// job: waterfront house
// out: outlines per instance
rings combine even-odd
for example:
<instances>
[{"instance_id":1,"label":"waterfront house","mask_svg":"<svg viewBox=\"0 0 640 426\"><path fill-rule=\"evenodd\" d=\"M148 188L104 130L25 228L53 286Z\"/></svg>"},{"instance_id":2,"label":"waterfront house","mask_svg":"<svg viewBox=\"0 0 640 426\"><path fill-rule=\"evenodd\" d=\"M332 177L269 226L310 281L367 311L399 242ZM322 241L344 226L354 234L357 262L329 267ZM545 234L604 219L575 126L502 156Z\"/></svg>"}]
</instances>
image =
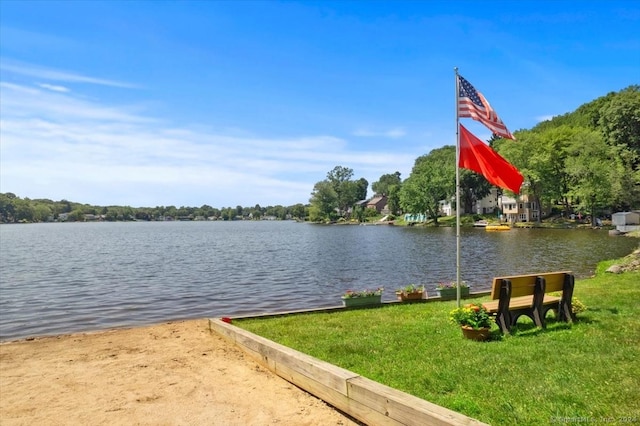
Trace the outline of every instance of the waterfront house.
<instances>
[{"instance_id":1,"label":"waterfront house","mask_svg":"<svg viewBox=\"0 0 640 426\"><path fill-rule=\"evenodd\" d=\"M538 221L541 216L541 212L537 202L530 200L530 196L526 195L519 196L515 198L503 195L499 200L500 206L503 213L503 219L509 223Z\"/></svg>"},{"instance_id":2,"label":"waterfront house","mask_svg":"<svg viewBox=\"0 0 640 426\"><path fill-rule=\"evenodd\" d=\"M374 209L379 213L384 213L384 210L388 210L387 203L387 197L384 195L377 195L366 203L366 208L370 208Z\"/></svg>"}]
</instances>

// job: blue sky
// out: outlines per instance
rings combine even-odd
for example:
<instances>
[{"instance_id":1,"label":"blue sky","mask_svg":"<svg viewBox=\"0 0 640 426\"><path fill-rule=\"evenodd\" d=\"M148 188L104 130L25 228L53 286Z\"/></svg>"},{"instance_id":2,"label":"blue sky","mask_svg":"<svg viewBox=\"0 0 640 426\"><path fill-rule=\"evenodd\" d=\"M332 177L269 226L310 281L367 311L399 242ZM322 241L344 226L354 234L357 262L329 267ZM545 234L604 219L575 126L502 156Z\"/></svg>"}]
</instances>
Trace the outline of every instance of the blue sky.
<instances>
[{"instance_id":1,"label":"blue sky","mask_svg":"<svg viewBox=\"0 0 640 426\"><path fill-rule=\"evenodd\" d=\"M21 197L63 199L97 205L226 207L307 203L314 185L337 165L353 168L355 180L363 177L373 184L382 174L398 171L407 179L416 158L436 148L455 144L454 67L489 100L511 132L532 127L539 121L572 111L584 103L640 81L640 1L300 1L176 1L0 1L0 192L12 192ZM483 140L491 134L479 124L465 118L464 125Z\"/></svg>"}]
</instances>

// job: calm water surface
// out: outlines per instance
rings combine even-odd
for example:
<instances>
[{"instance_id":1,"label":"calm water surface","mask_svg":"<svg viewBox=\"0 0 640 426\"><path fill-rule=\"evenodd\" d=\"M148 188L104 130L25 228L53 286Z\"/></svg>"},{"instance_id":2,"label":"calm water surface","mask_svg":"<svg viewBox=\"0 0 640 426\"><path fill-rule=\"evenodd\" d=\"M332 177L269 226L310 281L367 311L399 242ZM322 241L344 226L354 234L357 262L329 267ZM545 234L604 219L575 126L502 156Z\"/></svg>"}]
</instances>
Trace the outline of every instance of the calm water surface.
<instances>
[{"instance_id":1,"label":"calm water surface","mask_svg":"<svg viewBox=\"0 0 640 426\"><path fill-rule=\"evenodd\" d=\"M431 293L437 282L455 280L456 237L454 228L411 228L387 226L322 226L289 222L155 222L0 225L0 340L154 323L171 320L271 312L341 305L340 296L345 290L385 287L384 300L394 300L394 289L413 283L423 283ZM568 269L582 277L592 274L598 261L625 256L639 245L635 238L609 237L607 231L587 230L514 230L507 232L487 232L483 229L462 229L462 278L477 290L489 288L493 276Z\"/></svg>"}]
</instances>

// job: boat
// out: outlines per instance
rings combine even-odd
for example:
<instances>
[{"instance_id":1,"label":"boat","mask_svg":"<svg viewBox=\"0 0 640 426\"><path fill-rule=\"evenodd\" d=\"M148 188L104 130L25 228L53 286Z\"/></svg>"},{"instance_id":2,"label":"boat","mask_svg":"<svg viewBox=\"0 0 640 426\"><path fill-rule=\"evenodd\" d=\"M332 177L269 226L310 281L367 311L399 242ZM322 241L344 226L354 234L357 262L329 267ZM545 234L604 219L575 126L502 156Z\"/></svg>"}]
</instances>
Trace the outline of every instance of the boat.
<instances>
[{"instance_id":1,"label":"boat","mask_svg":"<svg viewBox=\"0 0 640 426\"><path fill-rule=\"evenodd\" d=\"M512 228L508 225L502 224L491 224L486 226L485 225L485 230L488 231L507 231L511 229Z\"/></svg>"}]
</instances>

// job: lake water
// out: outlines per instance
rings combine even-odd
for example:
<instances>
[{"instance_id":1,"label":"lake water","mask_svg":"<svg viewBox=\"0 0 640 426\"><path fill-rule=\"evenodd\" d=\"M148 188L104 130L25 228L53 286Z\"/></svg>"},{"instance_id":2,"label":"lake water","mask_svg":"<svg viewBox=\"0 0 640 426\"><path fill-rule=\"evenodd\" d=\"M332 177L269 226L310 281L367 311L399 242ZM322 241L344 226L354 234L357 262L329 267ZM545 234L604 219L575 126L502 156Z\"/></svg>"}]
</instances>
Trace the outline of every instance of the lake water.
<instances>
[{"instance_id":1,"label":"lake water","mask_svg":"<svg viewBox=\"0 0 640 426\"><path fill-rule=\"evenodd\" d=\"M263 313L341 305L340 296L345 290L384 287L383 300L394 300L394 289L413 283L422 283L432 294L438 281L455 281L456 236L454 228L427 228L380 226L322 226L285 221L239 222L161 222L33 224L0 226L0 340L155 323L172 320ZM591 276L598 261L625 256L638 246L636 238L610 237L606 231L522 229L500 232L463 228L461 237L462 257L461 276L475 290L489 289L492 277L555 270L572 270L578 277Z\"/></svg>"}]
</instances>

